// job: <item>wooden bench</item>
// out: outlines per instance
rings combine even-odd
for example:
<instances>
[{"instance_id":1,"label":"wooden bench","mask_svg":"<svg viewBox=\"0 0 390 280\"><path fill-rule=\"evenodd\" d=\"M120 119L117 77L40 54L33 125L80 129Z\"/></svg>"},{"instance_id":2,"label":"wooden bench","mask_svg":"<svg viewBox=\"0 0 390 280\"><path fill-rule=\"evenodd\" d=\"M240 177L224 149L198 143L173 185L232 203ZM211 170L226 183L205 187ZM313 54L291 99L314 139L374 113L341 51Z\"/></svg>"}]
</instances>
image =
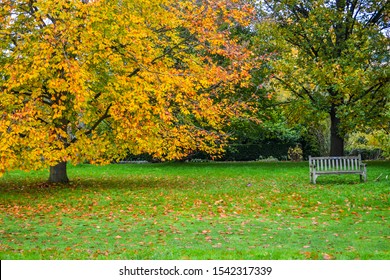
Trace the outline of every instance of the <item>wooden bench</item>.
<instances>
[{"instance_id":1,"label":"wooden bench","mask_svg":"<svg viewBox=\"0 0 390 280\"><path fill-rule=\"evenodd\" d=\"M310 179L311 183L316 184L316 180L318 176L322 175L331 174L360 174L360 180L366 181L367 177L366 165L362 162L360 153L358 156L334 157L309 157Z\"/></svg>"}]
</instances>

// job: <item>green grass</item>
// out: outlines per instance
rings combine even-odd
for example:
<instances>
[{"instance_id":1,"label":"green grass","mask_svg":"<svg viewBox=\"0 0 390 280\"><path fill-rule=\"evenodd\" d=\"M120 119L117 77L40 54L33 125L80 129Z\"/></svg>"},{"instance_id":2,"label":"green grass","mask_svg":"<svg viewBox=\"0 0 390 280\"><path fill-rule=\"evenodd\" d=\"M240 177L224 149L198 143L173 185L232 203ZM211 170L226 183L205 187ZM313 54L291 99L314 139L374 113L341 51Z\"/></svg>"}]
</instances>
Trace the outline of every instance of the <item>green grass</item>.
<instances>
[{"instance_id":1,"label":"green grass","mask_svg":"<svg viewBox=\"0 0 390 280\"><path fill-rule=\"evenodd\" d=\"M358 175L320 176L315 186L309 183L308 162L296 163L254 163L183 163L111 165L98 167L89 165L70 166L68 173L72 181L70 185L47 185L43 183L48 177L48 172L9 172L0 179L0 243L0 259L226 259L390 259L389 203L390 183L390 162L368 162L368 182L360 184ZM378 182L374 180L383 173Z\"/></svg>"}]
</instances>

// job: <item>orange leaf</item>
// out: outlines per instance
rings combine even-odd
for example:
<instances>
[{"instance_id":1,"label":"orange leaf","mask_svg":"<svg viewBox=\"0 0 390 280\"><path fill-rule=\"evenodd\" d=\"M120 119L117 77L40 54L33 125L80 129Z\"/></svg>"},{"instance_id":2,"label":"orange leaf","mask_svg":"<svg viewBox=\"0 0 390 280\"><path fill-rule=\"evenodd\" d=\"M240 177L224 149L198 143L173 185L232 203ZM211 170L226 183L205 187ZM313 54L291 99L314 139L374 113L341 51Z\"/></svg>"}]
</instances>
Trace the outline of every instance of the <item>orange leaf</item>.
<instances>
[{"instance_id":1,"label":"orange leaf","mask_svg":"<svg viewBox=\"0 0 390 280\"><path fill-rule=\"evenodd\" d=\"M324 260L330 260L334 259L333 256L330 255L325 253L323 255Z\"/></svg>"}]
</instances>

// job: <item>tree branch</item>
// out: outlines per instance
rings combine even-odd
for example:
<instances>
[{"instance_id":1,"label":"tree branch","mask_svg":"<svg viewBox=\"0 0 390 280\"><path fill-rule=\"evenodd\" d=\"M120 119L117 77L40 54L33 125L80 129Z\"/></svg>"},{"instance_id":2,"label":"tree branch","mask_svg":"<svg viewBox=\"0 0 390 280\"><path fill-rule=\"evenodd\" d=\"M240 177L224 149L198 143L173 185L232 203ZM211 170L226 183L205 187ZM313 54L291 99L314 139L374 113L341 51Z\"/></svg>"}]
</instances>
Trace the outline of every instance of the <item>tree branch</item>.
<instances>
[{"instance_id":1,"label":"tree branch","mask_svg":"<svg viewBox=\"0 0 390 280\"><path fill-rule=\"evenodd\" d=\"M376 93L390 81L390 78L386 78L382 81L380 81L380 82L373 85L367 89L360 95L353 95L350 97L348 102L351 103L355 102L359 100L360 100L366 96L371 93L375 96L375 92ZM356 96L356 98L354 98L352 97Z\"/></svg>"},{"instance_id":2,"label":"tree branch","mask_svg":"<svg viewBox=\"0 0 390 280\"><path fill-rule=\"evenodd\" d=\"M36 119L42 122L47 125L49 125L49 122L48 122L43 119L39 117Z\"/></svg>"},{"instance_id":3,"label":"tree branch","mask_svg":"<svg viewBox=\"0 0 390 280\"><path fill-rule=\"evenodd\" d=\"M129 78L135 76L140 70L141 72L141 68L139 67L137 67L137 68L132 71L134 72L131 72L128 76Z\"/></svg>"},{"instance_id":4,"label":"tree branch","mask_svg":"<svg viewBox=\"0 0 390 280\"><path fill-rule=\"evenodd\" d=\"M276 76L275 75L275 79L276 79L282 83L291 91L299 97L302 98L304 98L304 96L293 88L291 85L284 80ZM302 88L313 104L314 105L316 105L317 102L307 89L303 86L302 87Z\"/></svg>"},{"instance_id":5,"label":"tree branch","mask_svg":"<svg viewBox=\"0 0 390 280\"><path fill-rule=\"evenodd\" d=\"M374 25L378 23L380 21L384 14L385 8L387 4L384 4L381 8L381 9L375 12L367 22L365 25L365 27L368 27L370 25Z\"/></svg>"},{"instance_id":6,"label":"tree branch","mask_svg":"<svg viewBox=\"0 0 390 280\"><path fill-rule=\"evenodd\" d=\"M109 111L112 106L112 104L110 104L106 109L104 113L95 123L89 130L84 133L86 135L90 135L98 126L101 122L110 117L109 112Z\"/></svg>"}]
</instances>

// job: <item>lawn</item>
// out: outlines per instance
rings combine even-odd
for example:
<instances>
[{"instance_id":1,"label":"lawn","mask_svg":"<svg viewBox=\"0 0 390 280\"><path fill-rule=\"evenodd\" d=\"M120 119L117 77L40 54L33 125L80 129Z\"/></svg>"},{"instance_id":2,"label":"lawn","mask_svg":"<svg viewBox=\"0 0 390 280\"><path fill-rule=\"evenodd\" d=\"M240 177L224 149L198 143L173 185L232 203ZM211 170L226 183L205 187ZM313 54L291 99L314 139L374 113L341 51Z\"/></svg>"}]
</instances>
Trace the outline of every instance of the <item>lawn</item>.
<instances>
[{"instance_id":1,"label":"lawn","mask_svg":"<svg viewBox=\"0 0 390 280\"><path fill-rule=\"evenodd\" d=\"M316 185L310 185L308 163L272 162L253 162L249 163L190 163L122 164L103 166L82 165L70 167L68 173L72 181L70 185L48 185L44 183L48 176L46 171L24 173L16 171L5 174L0 180L0 238L0 259L205 259L274 259L390 259L389 197L390 193L390 162L368 162L368 182L360 184L358 175L320 176ZM383 173L379 180L374 180Z\"/></svg>"}]
</instances>

